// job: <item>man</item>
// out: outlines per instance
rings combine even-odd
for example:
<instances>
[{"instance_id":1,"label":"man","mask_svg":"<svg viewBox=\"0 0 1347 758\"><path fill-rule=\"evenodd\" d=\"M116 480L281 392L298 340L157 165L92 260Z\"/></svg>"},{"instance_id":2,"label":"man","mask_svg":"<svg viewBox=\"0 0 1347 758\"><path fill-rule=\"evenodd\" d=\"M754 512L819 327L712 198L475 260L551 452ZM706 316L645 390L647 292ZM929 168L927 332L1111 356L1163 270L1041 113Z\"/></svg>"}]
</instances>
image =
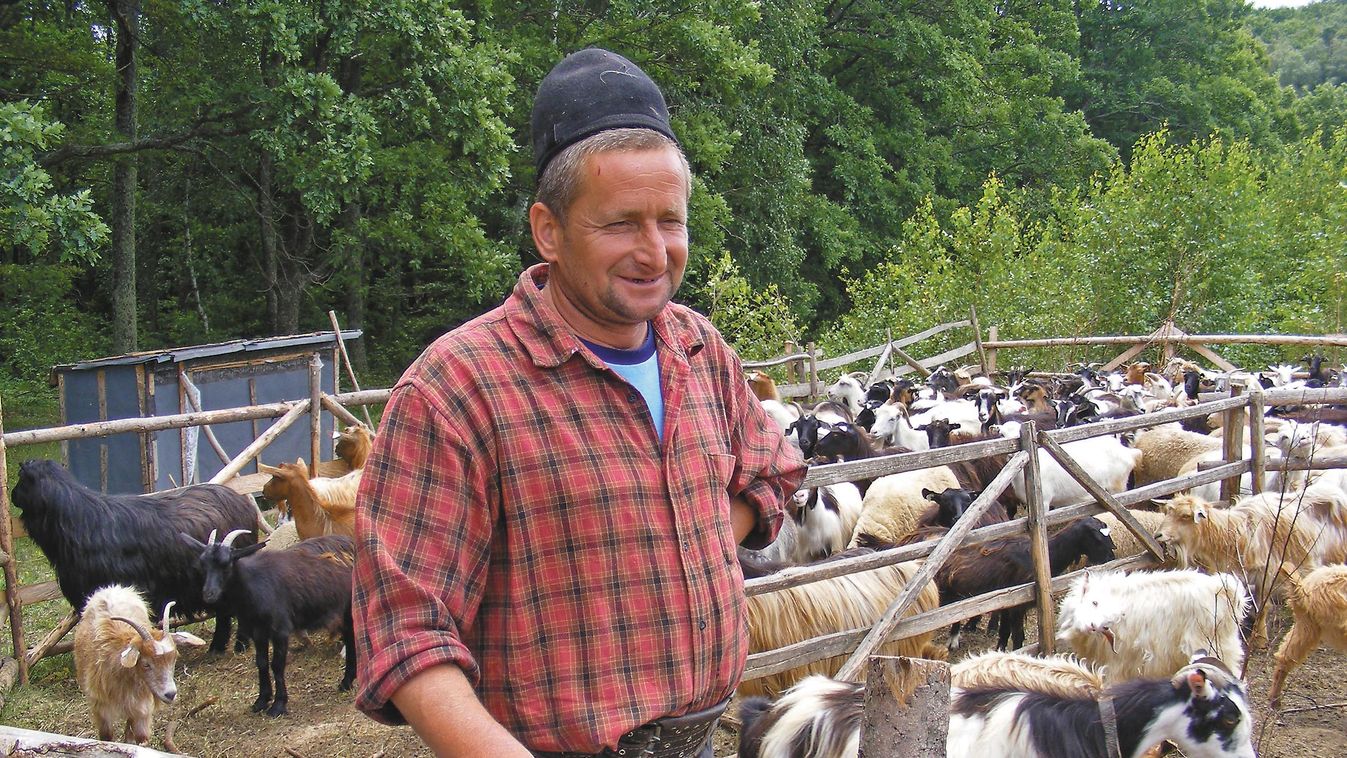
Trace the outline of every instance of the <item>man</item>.
<instances>
[{"instance_id":1,"label":"man","mask_svg":"<svg viewBox=\"0 0 1347 758\"><path fill-rule=\"evenodd\" d=\"M703 317L670 302L682 279L688 254L686 219L691 173L674 139L662 93L638 67L612 52L589 48L566 58L543 80L535 99L531 129L540 185L528 219L543 263L526 270L505 304L437 340L394 387L359 496L354 601L361 689L356 705L381 722L408 722L439 755L514 756L545 755L708 755L714 724L742 674L747 648L746 614L735 544L763 547L776 533L783 503L803 479L803 464L748 390L738 358Z\"/></svg>"}]
</instances>

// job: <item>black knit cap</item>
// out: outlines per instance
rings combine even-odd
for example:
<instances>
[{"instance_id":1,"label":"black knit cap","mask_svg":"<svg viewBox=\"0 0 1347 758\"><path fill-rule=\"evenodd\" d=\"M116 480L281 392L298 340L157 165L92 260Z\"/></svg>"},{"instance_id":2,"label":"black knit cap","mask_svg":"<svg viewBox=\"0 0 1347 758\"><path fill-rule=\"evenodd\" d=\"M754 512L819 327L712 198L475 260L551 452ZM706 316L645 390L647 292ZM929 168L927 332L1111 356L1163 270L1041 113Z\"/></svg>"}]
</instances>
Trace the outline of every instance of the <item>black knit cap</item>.
<instances>
[{"instance_id":1,"label":"black knit cap","mask_svg":"<svg viewBox=\"0 0 1347 758\"><path fill-rule=\"evenodd\" d=\"M531 131L537 178L541 177L548 164L565 148L599 132L621 128L644 128L654 130L677 142L670 125L668 108L660 89L639 67L621 55L599 48L587 48L565 57L542 80L535 98L531 118Z\"/></svg>"}]
</instances>

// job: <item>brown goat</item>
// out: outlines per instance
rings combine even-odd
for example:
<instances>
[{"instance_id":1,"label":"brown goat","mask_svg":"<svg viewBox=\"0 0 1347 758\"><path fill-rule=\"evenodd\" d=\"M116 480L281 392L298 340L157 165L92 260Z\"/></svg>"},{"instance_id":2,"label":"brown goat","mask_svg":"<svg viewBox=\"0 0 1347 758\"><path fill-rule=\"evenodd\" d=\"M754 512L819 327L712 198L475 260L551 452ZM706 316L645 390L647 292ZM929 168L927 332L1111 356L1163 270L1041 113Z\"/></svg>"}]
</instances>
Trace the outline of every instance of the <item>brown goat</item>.
<instances>
[{"instance_id":1,"label":"brown goat","mask_svg":"<svg viewBox=\"0 0 1347 758\"><path fill-rule=\"evenodd\" d=\"M746 373L746 379L754 396L760 400L774 400L781 403L782 398L772 377L762 371L754 370Z\"/></svg>"},{"instance_id":2,"label":"brown goat","mask_svg":"<svg viewBox=\"0 0 1347 758\"><path fill-rule=\"evenodd\" d=\"M286 504L295 521L300 540L326 535L337 534L354 537L354 520L355 496L363 471L359 469L340 477L332 478L321 477L309 480L307 465L301 460L296 463L281 463L277 468L259 463L259 469L273 476L263 487L263 494L274 502Z\"/></svg>"},{"instance_id":3,"label":"brown goat","mask_svg":"<svg viewBox=\"0 0 1347 758\"><path fill-rule=\"evenodd\" d=\"M99 589L87 600L74 635L74 653L77 683L88 700L95 725L101 740L115 740L117 727L123 727L121 741L146 745L153 731L153 717L160 704L173 702L177 693L174 674L178 646L203 647L207 642L189 633L168 631L172 602L163 610L163 628L155 628L150 623L144 598L133 588L114 584Z\"/></svg>"},{"instance_id":4,"label":"brown goat","mask_svg":"<svg viewBox=\"0 0 1347 758\"><path fill-rule=\"evenodd\" d=\"M338 458L345 461L352 471L363 468L369 456L372 447L373 435L365 426L357 424L348 426L334 435L336 440L335 453Z\"/></svg>"}]
</instances>

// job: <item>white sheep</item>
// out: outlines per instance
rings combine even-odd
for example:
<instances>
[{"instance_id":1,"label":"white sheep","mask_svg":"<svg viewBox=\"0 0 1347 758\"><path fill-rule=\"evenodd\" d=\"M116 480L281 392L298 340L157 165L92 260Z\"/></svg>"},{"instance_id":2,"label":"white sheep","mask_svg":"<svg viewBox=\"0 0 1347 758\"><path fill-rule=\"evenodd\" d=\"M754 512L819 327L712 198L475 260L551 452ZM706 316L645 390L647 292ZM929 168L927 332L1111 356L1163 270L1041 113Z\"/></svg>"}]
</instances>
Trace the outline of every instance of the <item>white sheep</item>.
<instances>
[{"instance_id":1,"label":"white sheep","mask_svg":"<svg viewBox=\"0 0 1347 758\"><path fill-rule=\"evenodd\" d=\"M769 651L829 634L872 627L880 620L920 567L920 562L905 562L885 567L831 578L750 597L747 604L751 653ZM839 655L775 674L742 682L739 687L739 694L777 696L793 684L811 674L831 675L841 668L849 655ZM876 653L881 655L944 658L944 649L930 644L934 633L926 632L911 637L887 641ZM904 616L909 616L939 608L938 591L933 583L928 583Z\"/></svg>"},{"instance_id":2,"label":"white sheep","mask_svg":"<svg viewBox=\"0 0 1347 758\"><path fill-rule=\"evenodd\" d=\"M1177 424L1166 424L1141 431L1136 435L1133 446L1144 454L1132 472L1134 485L1138 487L1164 480L1176 478L1185 464L1200 454L1221 449L1222 443L1220 439L1184 430Z\"/></svg>"},{"instance_id":3,"label":"white sheep","mask_svg":"<svg viewBox=\"0 0 1347 758\"><path fill-rule=\"evenodd\" d=\"M174 672L179 647L204 647L207 642L189 633L168 631L172 601L164 608L162 629L150 624L145 598L134 588L114 584L99 589L88 598L74 632L74 655L78 685L87 698L100 740L114 740L118 726L123 728L121 741L147 745L153 730L153 717L160 704L173 702L177 693Z\"/></svg>"},{"instance_id":4,"label":"white sheep","mask_svg":"<svg viewBox=\"0 0 1347 758\"><path fill-rule=\"evenodd\" d=\"M988 651L968 658L950 667L951 687L961 690L1012 688L1058 695L1063 697L1096 696L1107 686L1102 673L1090 664L1075 657L1066 655L1034 656L1017 652Z\"/></svg>"},{"instance_id":5,"label":"white sheep","mask_svg":"<svg viewBox=\"0 0 1347 758\"><path fill-rule=\"evenodd\" d=\"M1116 436L1104 435L1064 444L1063 448L1098 484L1111 494L1124 492L1130 475L1143 456L1141 450L1126 446ZM1049 508L1073 504L1093 498L1047 451L1039 450L1040 489L1044 505ZM1012 481L1015 495L1023 502L1028 502L1024 472L1019 472ZM1019 437L1020 423L1008 422L1001 427L1002 436L1013 439Z\"/></svg>"},{"instance_id":6,"label":"white sheep","mask_svg":"<svg viewBox=\"0 0 1347 758\"><path fill-rule=\"evenodd\" d=\"M1335 565L1318 568L1304 578L1292 577L1288 600L1293 616L1293 625L1274 655L1276 663L1269 694L1270 705L1274 708L1278 707L1287 676L1322 642L1339 651L1347 652L1347 566Z\"/></svg>"},{"instance_id":7,"label":"white sheep","mask_svg":"<svg viewBox=\"0 0 1347 758\"><path fill-rule=\"evenodd\" d=\"M1195 566L1214 572L1229 572L1241 577L1253 590L1255 609L1251 647L1261 647L1267 644L1266 616L1275 589L1284 588L1291 574L1310 571L1320 564L1314 554L1315 535L1308 527L1308 519L1300 519L1294 508L1279 508L1262 499L1251 499L1226 510L1215 508L1207 501L1188 495L1178 495L1164 506L1165 519L1157 538L1184 568Z\"/></svg>"},{"instance_id":8,"label":"white sheep","mask_svg":"<svg viewBox=\"0 0 1347 758\"><path fill-rule=\"evenodd\" d=\"M1249 609L1249 595L1240 578L1228 573L1207 574L1194 570L1124 572L1118 571L1085 572L1073 581L1059 608L1057 642L1089 662L1102 667L1110 683L1162 676L1185 665L1195 650L1205 650L1235 672L1241 670L1245 658L1239 631Z\"/></svg>"},{"instance_id":9,"label":"white sheep","mask_svg":"<svg viewBox=\"0 0 1347 758\"><path fill-rule=\"evenodd\" d=\"M854 528L850 543L854 547L863 533L883 543L898 543L916 528L921 515L930 504L923 494L923 488L940 492L960 486L952 470L947 465L879 477L871 484L864 497L860 516Z\"/></svg>"}]
</instances>

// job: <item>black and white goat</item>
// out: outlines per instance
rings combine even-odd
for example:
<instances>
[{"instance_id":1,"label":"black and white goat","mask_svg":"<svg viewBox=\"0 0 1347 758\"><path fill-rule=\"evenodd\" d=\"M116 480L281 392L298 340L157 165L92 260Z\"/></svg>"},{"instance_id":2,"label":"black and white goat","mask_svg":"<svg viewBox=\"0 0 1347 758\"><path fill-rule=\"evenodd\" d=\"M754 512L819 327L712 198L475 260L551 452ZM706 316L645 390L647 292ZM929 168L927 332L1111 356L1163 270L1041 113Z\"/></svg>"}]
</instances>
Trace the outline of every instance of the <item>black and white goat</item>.
<instances>
[{"instance_id":1,"label":"black and white goat","mask_svg":"<svg viewBox=\"0 0 1347 758\"><path fill-rule=\"evenodd\" d=\"M1098 699L1092 688L1074 688L1075 692L1033 690L1028 685L952 688L950 721L945 754L953 758L1107 758L1109 754L1100 704L1104 697L1112 705L1119 752L1126 758L1138 758L1166 740L1176 743L1188 758L1254 758L1251 715L1247 695L1241 683L1215 659L1199 656L1168 679L1140 680L1107 688ZM859 753L865 686L816 676L802 681L773 703L763 698L747 698L740 706L741 722L739 754L742 758L855 758Z\"/></svg>"},{"instance_id":2,"label":"black and white goat","mask_svg":"<svg viewBox=\"0 0 1347 758\"><path fill-rule=\"evenodd\" d=\"M235 531L216 543L214 531L206 544L184 533L179 538L199 551L198 563L205 575L203 594L208 602L217 602L233 610L254 641L260 693L251 709L275 717L286 713L288 700L285 672L290 636L296 632L340 629L345 648L345 670L339 688L348 691L355 679L355 650L351 606L351 580L354 551L352 540L344 535L330 535L307 539L286 550L258 552L265 542L234 549L232 541L244 532ZM268 668L275 677L274 699Z\"/></svg>"}]
</instances>

